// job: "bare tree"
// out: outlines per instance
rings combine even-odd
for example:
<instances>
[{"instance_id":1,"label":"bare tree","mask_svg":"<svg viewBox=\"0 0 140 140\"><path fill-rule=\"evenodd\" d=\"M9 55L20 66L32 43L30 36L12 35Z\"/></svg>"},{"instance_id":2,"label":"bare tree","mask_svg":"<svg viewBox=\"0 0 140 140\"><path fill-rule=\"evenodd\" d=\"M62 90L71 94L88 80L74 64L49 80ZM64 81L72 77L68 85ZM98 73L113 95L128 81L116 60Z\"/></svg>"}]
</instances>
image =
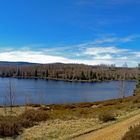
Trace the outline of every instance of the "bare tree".
<instances>
[{"instance_id":1,"label":"bare tree","mask_svg":"<svg viewBox=\"0 0 140 140\"><path fill-rule=\"evenodd\" d=\"M11 80L10 78L7 85L7 89L5 97L6 101L5 105L6 103L6 106L9 106L10 108L10 113L14 112L13 111L13 107L15 103L16 95L16 89L14 84Z\"/></svg>"},{"instance_id":2,"label":"bare tree","mask_svg":"<svg viewBox=\"0 0 140 140\"><path fill-rule=\"evenodd\" d=\"M126 94L126 87L125 80L122 79L120 82L120 86L119 84L120 88L120 94L121 98L125 98Z\"/></svg>"},{"instance_id":3,"label":"bare tree","mask_svg":"<svg viewBox=\"0 0 140 140\"><path fill-rule=\"evenodd\" d=\"M43 91L41 91L43 90L39 91L37 95L38 95L38 103L41 105L45 104L45 95Z\"/></svg>"},{"instance_id":4,"label":"bare tree","mask_svg":"<svg viewBox=\"0 0 140 140\"><path fill-rule=\"evenodd\" d=\"M30 65L14 66L0 66L0 76L3 77L7 77L30 78L38 78L49 79L76 80L91 80L98 81L98 80L102 81L107 80L119 80L121 76L122 78L123 76L123 71L126 71L126 79L130 80L135 79L136 79L137 75L136 68L126 68L127 64L125 62L123 66L124 67L115 67L115 65L100 65L92 66L80 64L60 64L57 63L53 64L35 65ZM95 76L91 76L93 72Z\"/></svg>"},{"instance_id":5,"label":"bare tree","mask_svg":"<svg viewBox=\"0 0 140 140\"><path fill-rule=\"evenodd\" d=\"M3 106L5 116L7 114L7 110L6 106L7 108L6 100L6 96L4 94L3 101Z\"/></svg>"},{"instance_id":6,"label":"bare tree","mask_svg":"<svg viewBox=\"0 0 140 140\"><path fill-rule=\"evenodd\" d=\"M137 70L137 76L136 89L138 92L139 94L140 88L140 65L139 63Z\"/></svg>"},{"instance_id":7,"label":"bare tree","mask_svg":"<svg viewBox=\"0 0 140 140\"><path fill-rule=\"evenodd\" d=\"M33 103L32 98L32 97L31 93L26 93L24 97L25 97L25 110L27 110L29 105L31 105Z\"/></svg>"},{"instance_id":8,"label":"bare tree","mask_svg":"<svg viewBox=\"0 0 140 140\"><path fill-rule=\"evenodd\" d=\"M125 69L127 69L127 63L123 63L125 64L122 66L124 68L122 75L122 77L120 83L120 92L121 98L125 98L126 94L126 75L127 71Z\"/></svg>"}]
</instances>

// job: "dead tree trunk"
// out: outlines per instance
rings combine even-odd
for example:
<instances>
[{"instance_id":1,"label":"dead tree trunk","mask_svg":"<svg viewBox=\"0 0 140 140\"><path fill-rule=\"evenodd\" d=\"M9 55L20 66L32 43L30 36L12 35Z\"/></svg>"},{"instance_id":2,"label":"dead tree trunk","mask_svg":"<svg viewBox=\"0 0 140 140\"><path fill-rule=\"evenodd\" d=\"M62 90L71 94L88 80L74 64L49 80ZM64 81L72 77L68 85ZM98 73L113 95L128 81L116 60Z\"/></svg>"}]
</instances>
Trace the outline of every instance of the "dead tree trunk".
<instances>
[{"instance_id":1,"label":"dead tree trunk","mask_svg":"<svg viewBox=\"0 0 140 140\"><path fill-rule=\"evenodd\" d=\"M11 80L11 78L8 82L6 96L7 104L10 108L10 112L12 115L13 111L13 107L15 103L16 95L16 89L14 85Z\"/></svg>"}]
</instances>

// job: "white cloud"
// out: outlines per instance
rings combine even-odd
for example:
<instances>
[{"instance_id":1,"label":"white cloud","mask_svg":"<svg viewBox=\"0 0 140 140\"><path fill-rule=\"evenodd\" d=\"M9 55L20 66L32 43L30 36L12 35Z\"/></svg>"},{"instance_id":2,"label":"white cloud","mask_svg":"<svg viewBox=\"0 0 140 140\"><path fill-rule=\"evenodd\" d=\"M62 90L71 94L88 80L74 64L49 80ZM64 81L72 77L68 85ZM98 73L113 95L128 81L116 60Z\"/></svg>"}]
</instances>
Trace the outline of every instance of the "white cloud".
<instances>
[{"instance_id":1,"label":"white cloud","mask_svg":"<svg viewBox=\"0 0 140 140\"><path fill-rule=\"evenodd\" d=\"M138 63L138 61L134 60L132 60L137 58L136 57L138 56L134 55L133 54L132 58L133 59L130 59L126 56L124 56L117 58L114 57L110 54L108 54L109 52L116 53L115 50L117 50L117 52L124 52L124 50L119 49L112 47L114 48L97 48L99 49L92 48L92 52L94 49L96 52L96 56L94 57L83 59L77 58L75 57L74 59L70 58L66 58L66 57L50 55L45 53L41 51L33 51L29 50L27 51L23 50L13 51L4 52L0 52L0 61L15 61L13 62L21 61L26 62L43 63L53 63L57 62L66 63L71 63L86 64L90 65L107 64L115 64L119 66L121 66L125 63L123 62L127 62L129 66L136 66ZM103 55L100 54L102 52L107 54ZM88 48L87 50L89 50Z\"/></svg>"},{"instance_id":2,"label":"white cloud","mask_svg":"<svg viewBox=\"0 0 140 140\"><path fill-rule=\"evenodd\" d=\"M109 59L107 60L111 59L110 60L114 58L109 54L105 54L105 55L100 56L102 55L97 55L93 58L96 60L106 60Z\"/></svg>"},{"instance_id":3,"label":"white cloud","mask_svg":"<svg viewBox=\"0 0 140 140\"><path fill-rule=\"evenodd\" d=\"M43 48L37 45L37 47L24 46L19 49L15 51L14 47L8 47L8 49L0 49L0 61L16 61L14 62L21 61L25 62L42 63L54 63L58 62L65 63L76 63L92 65L103 64L115 64L118 66L122 66L126 61L128 64L128 66L137 66L138 63L140 63L140 52L133 50L120 47L122 44L133 40L135 36L129 36L127 37L118 38L116 37L104 37L100 39L97 39L83 43L75 45L69 46L61 46L59 43L59 47L47 47L43 45ZM120 43L118 48L118 43Z\"/></svg>"},{"instance_id":4,"label":"white cloud","mask_svg":"<svg viewBox=\"0 0 140 140\"><path fill-rule=\"evenodd\" d=\"M132 52L134 55L140 59L140 52Z\"/></svg>"},{"instance_id":5,"label":"white cloud","mask_svg":"<svg viewBox=\"0 0 140 140\"><path fill-rule=\"evenodd\" d=\"M97 44L110 43L119 43L117 42L125 43L130 42L135 38L138 36L134 35L136 36L133 35L131 36L129 36L120 38L109 36L111 37L105 37L100 39L96 39L94 43Z\"/></svg>"},{"instance_id":6,"label":"white cloud","mask_svg":"<svg viewBox=\"0 0 140 140\"><path fill-rule=\"evenodd\" d=\"M66 58L58 56L53 56L44 54L43 52L35 51L19 51L21 50L17 51L3 52L0 52L0 61L20 61L27 62L42 63L52 63L57 62L70 63L70 60Z\"/></svg>"},{"instance_id":7,"label":"white cloud","mask_svg":"<svg viewBox=\"0 0 140 140\"><path fill-rule=\"evenodd\" d=\"M107 55L112 54L120 54L130 51L127 49L120 49L114 46L109 46L111 47L98 47L88 48L85 50L85 54L90 55L96 55L94 56L101 54L107 54L105 55L109 54Z\"/></svg>"},{"instance_id":8,"label":"white cloud","mask_svg":"<svg viewBox=\"0 0 140 140\"><path fill-rule=\"evenodd\" d=\"M85 48L95 47L94 48L102 45L104 46L108 46L115 47L115 45L122 44L123 44L134 41L135 39L140 38L140 36L138 35L131 35L124 37L116 37L112 35L111 36L109 35L102 35L104 36L94 39L94 40L83 43L76 45L72 46L74 47Z\"/></svg>"}]
</instances>

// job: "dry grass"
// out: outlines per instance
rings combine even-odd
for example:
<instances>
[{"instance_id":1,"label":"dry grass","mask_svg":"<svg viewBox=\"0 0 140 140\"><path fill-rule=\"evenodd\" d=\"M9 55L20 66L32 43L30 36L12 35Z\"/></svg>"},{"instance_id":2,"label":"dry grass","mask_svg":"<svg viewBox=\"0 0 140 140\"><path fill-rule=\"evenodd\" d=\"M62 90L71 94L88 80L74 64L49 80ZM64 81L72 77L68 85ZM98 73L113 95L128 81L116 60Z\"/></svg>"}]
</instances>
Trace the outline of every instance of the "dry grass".
<instances>
[{"instance_id":1,"label":"dry grass","mask_svg":"<svg viewBox=\"0 0 140 140\"><path fill-rule=\"evenodd\" d=\"M34 126L30 128L24 129L24 132L16 139L21 140L26 140L33 139L31 140L40 139L45 139L49 140L55 139L62 140L66 139L94 130L98 129L123 119L129 117L139 110L140 107L139 98L134 96L123 99L118 99L112 100L93 103L84 103L76 104L56 105L43 106L33 105L27 108L29 109L33 109L41 111L40 112L37 116L43 111L46 111L48 116L49 120ZM107 111L112 110L115 114L117 116L115 121L111 122L105 122L105 123L99 120L98 116L103 112L109 112ZM26 108L21 106L19 110L19 108L14 108L15 111L18 115L23 113L24 112ZM29 116L34 118L35 114L30 116L31 112L30 114L29 112ZM2 108L0 108L0 113L2 113Z\"/></svg>"},{"instance_id":2,"label":"dry grass","mask_svg":"<svg viewBox=\"0 0 140 140\"><path fill-rule=\"evenodd\" d=\"M138 114L140 111L140 110L137 110L130 113L131 112L126 112L126 114L123 113L123 115L118 116L116 121L111 121L104 123L103 123L97 118L83 118L68 120L62 120L58 119L46 121L44 124L44 122L31 128L25 129L23 134L18 137L18 140L39 140L37 139L44 140L64 140L72 138L79 135L93 131L107 126L127 118L134 115L134 114Z\"/></svg>"},{"instance_id":3,"label":"dry grass","mask_svg":"<svg viewBox=\"0 0 140 140\"><path fill-rule=\"evenodd\" d=\"M71 137L85 131L85 130L90 129L96 126L97 124L95 119L80 119L78 120L65 120L67 121L61 120L56 120L46 121L46 123L41 123L41 124L30 129L26 129L19 139L29 139L27 140L34 139L43 139L43 138L48 140L49 139L56 139L60 140L61 139L65 139L69 137Z\"/></svg>"},{"instance_id":4,"label":"dry grass","mask_svg":"<svg viewBox=\"0 0 140 140\"><path fill-rule=\"evenodd\" d=\"M49 116L50 120L35 126L31 128L25 129L24 132L18 139L25 140L34 139L32 140L40 139L44 139L50 140L54 139L63 140L82 134L91 131L101 128L108 125L116 122L125 118L127 118L137 113L138 112L140 112L139 107L139 102L138 102L134 104L133 101L139 97L130 97L123 100L122 99L106 101L102 102L90 103L86 103L67 105L53 105L41 107L38 108L41 110L46 110ZM100 121L98 117L101 112L109 112L107 111L112 110L115 114L117 116L115 121L104 122Z\"/></svg>"},{"instance_id":5,"label":"dry grass","mask_svg":"<svg viewBox=\"0 0 140 140\"><path fill-rule=\"evenodd\" d=\"M134 126L130 127L128 132L126 132L126 133L122 139L123 140L140 140L140 125L136 125L138 126Z\"/></svg>"},{"instance_id":6,"label":"dry grass","mask_svg":"<svg viewBox=\"0 0 140 140\"><path fill-rule=\"evenodd\" d=\"M11 109L13 110L12 115L18 115L22 113L27 110L32 109L36 109L34 107L30 106L16 106ZM2 107L0 107L0 115L11 115L10 107L7 107L6 109ZM6 112L5 113L5 111L6 111Z\"/></svg>"},{"instance_id":7,"label":"dry grass","mask_svg":"<svg viewBox=\"0 0 140 140\"><path fill-rule=\"evenodd\" d=\"M23 114L17 115L9 115L11 116L7 115L3 116L2 114L0 117L0 137L14 137L20 134L21 133L23 128L26 128L34 126L36 123L40 122L45 121L49 118L47 113L46 111L31 109L33 110L29 109L31 110L27 110L22 113Z\"/></svg>"}]
</instances>

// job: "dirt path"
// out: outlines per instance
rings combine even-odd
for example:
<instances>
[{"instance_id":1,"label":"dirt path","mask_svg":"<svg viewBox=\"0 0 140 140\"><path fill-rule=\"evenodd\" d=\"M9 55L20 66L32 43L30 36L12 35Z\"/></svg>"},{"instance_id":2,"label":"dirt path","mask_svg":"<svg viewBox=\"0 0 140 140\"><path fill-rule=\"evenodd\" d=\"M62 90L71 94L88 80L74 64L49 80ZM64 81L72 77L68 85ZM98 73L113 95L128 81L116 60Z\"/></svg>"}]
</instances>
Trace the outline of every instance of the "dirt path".
<instances>
[{"instance_id":1,"label":"dirt path","mask_svg":"<svg viewBox=\"0 0 140 140\"><path fill-rule=\"evenodd\" d=\"M122 136L123 136L130 126L137 124L140 122L140 114L137 115L128 119L112 125L108 127L101 129L95 132L93 132L83 135L73 139L74 140L121 140Z\"/></svg>"}]
</instances>

